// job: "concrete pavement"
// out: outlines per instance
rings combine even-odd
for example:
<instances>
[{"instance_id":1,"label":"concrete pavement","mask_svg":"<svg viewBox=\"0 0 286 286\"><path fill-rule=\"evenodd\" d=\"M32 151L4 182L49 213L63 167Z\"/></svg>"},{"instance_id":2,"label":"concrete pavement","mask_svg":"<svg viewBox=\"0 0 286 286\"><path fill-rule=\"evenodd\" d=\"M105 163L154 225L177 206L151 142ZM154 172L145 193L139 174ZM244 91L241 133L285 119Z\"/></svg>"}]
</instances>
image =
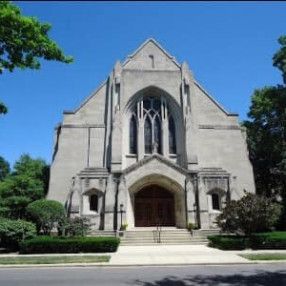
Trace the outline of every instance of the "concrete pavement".
<instances>
[{"instance_id":1,"label":"concrete pavement","mask_svg":"<svg viewBox=\"0 0 286 286\"><path fill-rule=\"evenodd\" d=\"M263 261L250 261L238 255L240 254L259 253L286 253L286 250L258 250L254 251L250 250L238 251L224 251L202 245L154 245L150 246L119 246L117 253L102 253L94 254L96 253L74 254L44 254L47 256L92 255L110 255L111 257L110 262L102 263L79 263L39 265L18 265L20 266L12 265L11 266L5 265L0 265L0 267L56 267L79 266L147 266L187 265L210 265L233 264L248 264L263 263ZM6 257L19 256L18 254L1 254L0 257ZM38 254L36 255L24 255L27 256L43 256L43 254ZM272 263L269 261L264 261L267 263ZM281 263L282 261L276 261Z\"/></svg>"},{"instance_id":2,"label":"concrete pavement","mask_svg":"<svg viewBox=\"0 0 286 286\"><path fill-rule=\"evenodd\" d=\"M246 259L238 256L236 252L232 252L224 251L208 247L204 245L153 245L151 246L120 246L117 252L113 254L110 261L110 265L124 266L131 265L173 265L196 264L229 264L252 263Z\"/></svg>"}]
</instances>

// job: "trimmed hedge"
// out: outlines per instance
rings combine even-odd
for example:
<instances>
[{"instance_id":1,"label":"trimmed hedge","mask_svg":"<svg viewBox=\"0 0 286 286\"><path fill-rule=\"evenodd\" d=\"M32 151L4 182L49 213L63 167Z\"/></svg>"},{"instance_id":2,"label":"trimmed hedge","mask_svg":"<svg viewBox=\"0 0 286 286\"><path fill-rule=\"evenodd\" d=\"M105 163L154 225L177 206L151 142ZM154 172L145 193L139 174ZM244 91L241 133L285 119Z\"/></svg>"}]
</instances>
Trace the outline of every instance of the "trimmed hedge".
<instances>
[{"instance_id":1,"label":"trimmed hedge","mask_svg":"<svg viewBox=\"0 0 286 286\"><path fill-rule=\"evenodd\" d=\"M100 253L109 252L115 252L117 249L120 242L120 238L108 237L76 237L74 238L58 237L38 236L38 237L31 239L25 241L20 244L20 253L24 254L43 253L95 253L102 252Z\"/></svg>"},{"instance_id":2,"label":"trimmed hedge","mask_svg":"<svg viewBox=\"0 0 286 286\"><path fill-rule=\"evenodd\" d=\"M223 250L242 250L246 248L248 248L249 242L247 238L240 236L227 236L214 235L206 237L210 240L209 246Z\"/></svg>"},{"instance_id":3,"label":"trimmed hedge","mask_svg":"<svg viewBox=\"0 0 286 286\"><path fill-rule=\"evenodd\" d=\"M286 249L286 232L270 232L268 233L262 233L256 234L251 237L235 236L220 236L218 235L208 236L209 242L210 240L209 246L224 250L242 250L247 248L256 249Z\"/></svg>"},{"instance_id":4,"label":"trimmed hedge","mask_svg":"<svg viewBox=\"0 0 286 286\"><path fill-rule=\"evenodd\" d=\"M286 249L286 232L272 232L268 233L260 233L255 235L251 240L251 245L250 243L251 248L256 249Z\"/></svg>"}]
</instances>

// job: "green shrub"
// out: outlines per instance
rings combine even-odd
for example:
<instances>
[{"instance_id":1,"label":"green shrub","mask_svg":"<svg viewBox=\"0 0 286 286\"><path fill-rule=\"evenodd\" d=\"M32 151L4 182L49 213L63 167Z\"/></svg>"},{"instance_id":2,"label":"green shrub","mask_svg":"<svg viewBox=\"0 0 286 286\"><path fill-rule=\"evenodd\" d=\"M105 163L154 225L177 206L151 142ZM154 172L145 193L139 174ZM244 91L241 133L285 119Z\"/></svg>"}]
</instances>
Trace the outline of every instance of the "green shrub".
<instances>
[{"instance_id":1,"label":"green shrub","mask_svg":"<svg viewBox=\"0 0 286 286\"><path fill-rule=\"evenodd\" d=\"M251 248L256 249L286 249L286 232L271 232L267 233L261 233L257 234L252 237L250 242L251 246Z\"/></svg>"},{"instance_id":2,"label":"green shrub","mask_svg":"<svg viewBox=\"0 0 286 286\"><path fill-rule=\"evenodd\" d=\"M207 237L210 241L209 246L212 247L224 250L241 250L247 248L248 248L249 242L248 238L247 238L243 236L227 236L213 235Z\"/></svg>"},{"instance_id":3,"label":"green shrub","mask_svg":"<svg viewBox=\"0 0 286 286\"><path fill-rule=\"evenodd\" d=\"M92 224L88 218L82 217L76 217L74 218L65 218L58 222L58 235L61 236L69 236L73 237L78 236L84 236L90 233Z\"/></svg>"},{"instance_id":4,"label":"green shrub","mask_svg":"<svg viewBox=\"0 0 286 286\"><path fill-rule=\"evenodd\" d=\"M63 205L57 201L41 199L42 200L39 200L35 201L28 205L27 210L27 217L36 224L38 235L42 229L45 235L49 235L51 231L55 225L55 223L61 221L66 215L66 213Z\"/></svg>"},{"instance_id":5,"label":"green shrub","mask_svg":"<svg viewBox=\"0 0 286 286\"><path fill-rule=\"evenodd\" d=\"M195 223L191 222L189 222L188 225L188 230L191 231L195 228Z\"/></svg>"},{"instance_id":6,"label":"green shrub","mask_svg":"<svg viewBox=\"0 0 286 286\"><path fill-rule=\"evenodd\" d=\"M26 239L31 238L36 236L36 228L35 224L21 220L12 220L1 218L0 219L0 245L3 247L8 248L12 250L18 250L19 246L19 242L20 243Z\"/></svg>"},{"instance_id":7,"label":"green shrub","mask_svg":"<svg viewBox=\"0 0 286 286\"><path fill-rule=\"evenodd\" d=\"M35 238L23 241L20 246L20 253L26 254L39 253L81 253L115 252L117 249L120 242L120 238L108 237L76 237L76 238L58 237L40 236Z\"/></svg>"},{"instance_id":8,"label":"green shrub","mask_svg":"<svg viewBox=\"0 0 286 286\"><path fill-rule=\"evenodd\" d=\"M209 246L224 250L240 250L248 248L257 249L286 249L286 232L270 232L268 233L261 233L255 234L250 237L240 236L220 236L218 235L208 236L209 242L210 240Z\"/></svg>"},{"instance_id":9,"label":"green shrub","mask_svg":"<svg viewBox=\"0 0 286 286\"><path fill-rule=\"evenodd\" d=\"M281 212L281 208L278 204L274 203L272 199L245 192L245 195L239 200L227 201L225 206L222 210L221 214L217 216L216 221L217 225L223 232L232 233L241 233L241 232L250 237L254 233L264 230L271 229L276 223L279 218Z\"/></svg>"}]
</instances>

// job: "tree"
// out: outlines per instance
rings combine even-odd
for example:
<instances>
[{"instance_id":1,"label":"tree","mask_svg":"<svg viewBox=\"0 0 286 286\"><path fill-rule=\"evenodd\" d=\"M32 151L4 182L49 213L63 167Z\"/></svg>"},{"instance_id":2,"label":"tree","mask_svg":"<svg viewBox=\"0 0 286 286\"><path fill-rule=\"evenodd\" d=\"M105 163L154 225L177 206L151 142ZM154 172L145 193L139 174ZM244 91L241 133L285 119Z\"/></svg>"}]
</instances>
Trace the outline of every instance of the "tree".
<instances>
[{"instance_id":1,"label":"tree","mask_svg":"<svg viewBox=\"0 0 286 286\"><path fill-rule=\"evenodd\" d=\"M55 223L63 220L66 216L66 212L63 205L57 201L41 199L42 200L39 200L35 201L28 205L27 210L27 216L36 224L37 228L37 231L39 234L42 229L44 233L44 234L49 235L51 231L55 225Z\"/></svg>"},{"instance_id":2,"label":"tree","mask_svg":"<svg viewBox=\"0 0 286 286\"><path fill-rule=\"evenodd\" d=\"M282 46L278 52L273 56L273 65L279 69L282 73L284 84L286 84L286 36L282 36L278 38L278 43Z\"/></svg>"},{"instance_id":3,"label":"tree","mask_svg":"<svg viewBox=\"0 0 286 286\"><path fill-rule=\"evenodd\" d=\"M225 232L234 233L232 232L238 233L243 232L246 236L250 236L254 233L260 231L264 231L269 229L274 226L279 218L281 209L278 204L274 203L272 199L257 195L249 193L245 193L245 195L241 199L236 201L232 200L228 202L226 202L226 206L222 209L222 213L217 217L216 221L221 230Z\"/></svg>"},{"instance_id":4,"label":"tree","mask_svg":"<svg viewBox=\"0 0 286 286\"><path fill-rule=\"evenodd\" d=\"M284 84L275 86L267 86L261 89L256 89L252 97L250 109L248 116L250 120L243 122L247 129L249 153L251 161L253 165L257 192L270 197L274 195L281 201L284 208L282 214L280 228L286 228L286 85L286 36L278 38L278 42L283 46L273 57L273 65L281 70L283 78Z\"/></svg>"},{"instance_id":5,"label":"tree","mask_svg":"<svg viewBox=\"0 0 286 286\"><path fill-rule=\"evenodd\" d=\"M0 74L6 70L12 72L13 72L15 68L19 68L23 70L27 68L32 69L40 69L40 59L42 58L46 60L53 60L65 63L69 63L73 62L73 58L70 56L65 56L60 47L53 41L49 38L48 33L51 29L51 25L47 23L41 23L36 17L27 17L21 14L21 10L15 5L7 1L0 1ZM4 104L0 102L0 113L6 113L7 109Z\"/></svg>"},{"instance_id":6,"label":"tree","mask_svg":"<svg viewBox=\"0 0 286 286\"><path fill-rule=\"evenodd\" d=\"M10 167L9 162L4 159L4 158L0 156L0 182L3 181L10 172Z\"/></svg>"},{"instance_id":7,"label":"tree","mask_svg":"<svg viewBox=\"0 0 286 286\"><path fill-rule=\"evenodd\" d=\"M4 181L0 182L0 214L7 216L13 219L23 218L25 215L25 211L26 207L29 203L44 197L45 189L48 180L47 175L47 169L48 167L44 160L40 159L32 159L29 155L25 154L20 157L20 158L14 165L14 171L6 177Z\"/></svg>"}]
</instances>

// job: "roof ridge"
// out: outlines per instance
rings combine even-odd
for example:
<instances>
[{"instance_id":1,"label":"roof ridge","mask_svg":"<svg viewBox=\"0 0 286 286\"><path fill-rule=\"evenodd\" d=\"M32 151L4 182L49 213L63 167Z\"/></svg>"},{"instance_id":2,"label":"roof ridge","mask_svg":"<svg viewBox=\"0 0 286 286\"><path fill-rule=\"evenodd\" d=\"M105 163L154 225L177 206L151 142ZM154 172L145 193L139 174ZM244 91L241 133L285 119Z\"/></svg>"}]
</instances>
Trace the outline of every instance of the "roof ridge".
<instances>
[{"instance_id":1,"label":"roof ridge","mask_svg":"<svg viewBox=\"0 0 286 286\"><path fill-rule=\"evenodd\" d=\"M158 41L153 38L147 38L132 54L127 56L126 60L122 63L122 67L124 67L132 58L150 42L151 42L155 45L169 58L173 61L175 65L177 65L180 69L181 67L181 65L176 61L175 57L168 53L158 42Z\"/></svg>"}]
</instances>

